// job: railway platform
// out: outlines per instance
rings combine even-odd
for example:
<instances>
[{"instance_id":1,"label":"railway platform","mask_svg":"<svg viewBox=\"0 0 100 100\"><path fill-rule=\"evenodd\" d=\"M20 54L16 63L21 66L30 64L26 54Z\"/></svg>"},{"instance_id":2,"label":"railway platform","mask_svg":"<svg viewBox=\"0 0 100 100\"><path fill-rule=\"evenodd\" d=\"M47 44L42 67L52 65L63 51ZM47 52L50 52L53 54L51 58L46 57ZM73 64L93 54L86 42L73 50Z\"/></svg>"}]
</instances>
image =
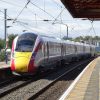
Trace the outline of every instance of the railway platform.
<instances>
[{"instance_id":1,"label":"railway platform","mask_svg":"<svg viewBox=\"0 0 100 100\"><path fill-rule=\"evenodd\" d=\"M4 62L0 62L0 69L9 68L10 66L10 62L7 63L7 64Z\"/></svg>"},{"instance_id":2,"label":"railway platform","mask_svg":"<svg viewBox=\"0 0 100 100\"><path fill-rule=\"evenodd\" d=\"M100 57L99 57L95 59L88 65L86 67L74 81L71 85L64 93L60 98L59 100L100 100Z\"/></svg>"},{"instance_id":3,"label":"railway platform","mask_svg":"<svg viewBox=\"0 0 100 100\"><path fill-rule=\"evenodd\" d=\"M2 79L3 77L3 79L9 76L10 74L11 76L10 63L9 61L7 64L4 62L0 62L0 79Z\"/></svg>"}]
</instances>

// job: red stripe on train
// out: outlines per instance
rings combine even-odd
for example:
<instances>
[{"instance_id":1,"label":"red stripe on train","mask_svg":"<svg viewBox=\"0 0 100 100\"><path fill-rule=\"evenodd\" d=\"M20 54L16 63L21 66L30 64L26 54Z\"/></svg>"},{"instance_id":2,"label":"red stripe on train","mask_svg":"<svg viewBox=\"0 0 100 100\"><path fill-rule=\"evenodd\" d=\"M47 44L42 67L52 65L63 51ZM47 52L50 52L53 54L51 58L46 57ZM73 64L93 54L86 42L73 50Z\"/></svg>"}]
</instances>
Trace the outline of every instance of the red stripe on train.
<instances>
[{"instance_id":1,"label":"red stripe on train","mask_svg":"<svg viewBox=\"0 0 100 100\"><path fill-rule=\"evenodd\" d=\"M41 43L40 41L36 48L34 52L37 53L39 49L40 45L41 47Z\"/></svg>"},{"instance_id":2,"label":"red stripe on train","mask_svg":"<svg viewBox=\"0 0 100 100\"><path fill-rule=\"evenodd\" d=\"M34 64L34 58L36 57L31 57L28 67L28 72L35 72L36 70L36 66ZM38 51L41 44L41 42L39 42L39 43L35 49L33 53L36 53L36 55Z\"/></svg>"},{"instance_id":3,"label":"red stripe on train","mask_svg":"<svg viewBox=\"0 0 100 100\"><path fill-rule=\"evenodd\" d=\"M28 66L28 72L34 72L35 70L34 63L34 59L31 59Z\"/></svg>"},{"instance_id":4,"label":"red stripe on train","mask_svg":"<svg viewBox=\"0 0 100 100\"><path fill-rule=\"evenodd\" d=\"M15 64L14 59L12 59L11 64L11 70L14 71L15 69Z\"/></svg>"},{"instance_id":5,"label":"red stripe on train","mask_svg":"<svg viewBox=\"0 0 100 100\"><path fill-rule=\"evenodd\" d=\"M14 42L13 40L12 47L12 52L14 52Z\"/></svg>"},{"instance_id":6,"label":"red stripe on train","mask_svg":"<svg viewBox=\"0 0 100 100\"><path fill-rule=\"evenodd\" d=\"M13 70L15 70L15 62L13 58L11 58L11 70L15 71ZM12 47L12 57L14 53L14 42L13 40Z\"/></svg>"}]
</instances>

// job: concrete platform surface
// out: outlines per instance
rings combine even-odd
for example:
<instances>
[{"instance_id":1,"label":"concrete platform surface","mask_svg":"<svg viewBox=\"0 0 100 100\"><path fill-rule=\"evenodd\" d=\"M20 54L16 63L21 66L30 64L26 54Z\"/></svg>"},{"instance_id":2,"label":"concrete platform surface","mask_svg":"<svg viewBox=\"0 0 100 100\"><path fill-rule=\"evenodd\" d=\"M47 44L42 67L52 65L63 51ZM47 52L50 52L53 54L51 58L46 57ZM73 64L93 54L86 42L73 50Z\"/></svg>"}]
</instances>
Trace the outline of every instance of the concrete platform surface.
<instances>
[{"instance_id":1,"label":"concrete platform surface","mask_svg":"<svg viewBox=\"0 0 100 100\"><path fill-rule=\"evenodd\" d=\"M88 65L86 67L74 81L71 85L65 92L61 97L59 100L100 100L100 57L99 57L95 59Z\"/></svg>"},{"instance_id":2,"label":"concrete platform surface","mask_svg":"<svg viewBox=\"0 0 100 100\"><path fill-rule=\"evenodd\" d=\"M0 62L0 69L6 68L10 67L10 62L7 63L7 64L4 62Z\"/></svg>"}]
</instances>

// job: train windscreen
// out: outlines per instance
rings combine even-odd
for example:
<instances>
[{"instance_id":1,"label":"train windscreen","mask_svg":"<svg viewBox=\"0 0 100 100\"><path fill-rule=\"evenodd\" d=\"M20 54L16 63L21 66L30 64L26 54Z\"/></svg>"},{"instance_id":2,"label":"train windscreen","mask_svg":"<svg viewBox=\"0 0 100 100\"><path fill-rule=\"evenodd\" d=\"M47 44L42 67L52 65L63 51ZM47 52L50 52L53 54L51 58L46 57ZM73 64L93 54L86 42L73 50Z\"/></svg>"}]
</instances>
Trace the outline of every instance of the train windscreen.
<instances>
[{"instance_id":1,"label":"train windscreen","mask_svg":"<svg viewBox=\"0 0 100 100\"><path fill-rule=\"evenodd\" d=\"M23 34L20 36L19 36L16 47L15 51L22 52L32 52L34 45L37 37L38 36L32 33L25 33Z\"/></svg>"}]
</instances>

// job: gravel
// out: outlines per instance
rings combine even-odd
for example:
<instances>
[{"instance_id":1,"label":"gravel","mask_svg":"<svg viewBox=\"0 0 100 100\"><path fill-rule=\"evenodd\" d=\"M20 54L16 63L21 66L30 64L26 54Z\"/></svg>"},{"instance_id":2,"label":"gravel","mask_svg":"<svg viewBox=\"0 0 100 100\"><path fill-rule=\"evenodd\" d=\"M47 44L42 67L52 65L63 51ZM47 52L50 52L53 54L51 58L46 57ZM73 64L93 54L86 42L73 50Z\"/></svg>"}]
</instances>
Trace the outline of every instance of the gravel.
<instances>
[{"instance_id":1,"label":"gravel","mask_svg":"<svg viewBox=\"0 0 100 100\"><path fill-rule=\"evenodd\" d=\"M27 85L12 92L1 98L0 99L1 100L26 100L35 94L40 90L45 87L45 86L49 84L56 78L63 73L64 73L66 68L63 68L63 69L59 71L60 70L56 70L56 72L49 75L48 76L41 79L35 81ZM64 92L62 90L67 88L69 85L73 80L73 79L70 80L66 79L62 79L64 80L60 80L57 84L58 84L56 88L55 87L56 91L60 90L58 89L61 88L61 85L63 89L59 91L61 92L60 93ZM71 67L72 65L68 66L67 65L67 69ZM52 95L47 94L50 99L50 97ZM77 65L78 63L77 64L73 64L73 66ZM54 93L56 92L50 92L55 95ZM64 83L63 85L61 84ZM46 100L48 99L43 99ZM53 91L55 91L54 89ZM54 98L53 100L55 100ZM66 87L63 87L64 86Z\"/></svg>"},{"instance_id":2,"label":"gravel","mask_svg":"<svg viewBox=\"0 0 100 100\"><path fill-rule=\"evenodd\" d=\"M46 91L38 97L34 100L57 100L62 94L70 85L77 76L79 74L80 70L75 70L74 72L70 73L63 77L52 86ZM31 97L31 99L32 99L32 98Z\"/></svg>"}]
</instances>

